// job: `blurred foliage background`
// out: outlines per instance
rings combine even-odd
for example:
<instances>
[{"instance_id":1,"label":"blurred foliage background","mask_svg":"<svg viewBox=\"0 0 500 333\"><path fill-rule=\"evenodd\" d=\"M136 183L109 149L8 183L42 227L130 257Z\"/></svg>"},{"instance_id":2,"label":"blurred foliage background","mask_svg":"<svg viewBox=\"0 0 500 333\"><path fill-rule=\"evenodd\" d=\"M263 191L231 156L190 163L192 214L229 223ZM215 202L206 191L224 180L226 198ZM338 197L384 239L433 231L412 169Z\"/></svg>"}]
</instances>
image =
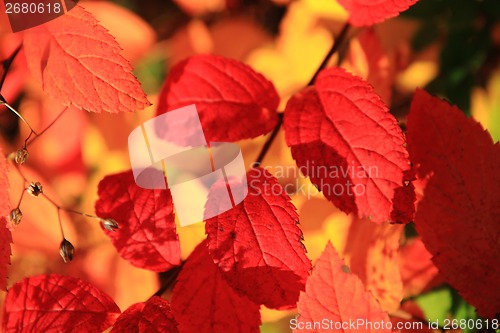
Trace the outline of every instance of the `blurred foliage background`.
<instances>
[{"instance_id":1,"label":"blurred foliage background","mask_svg":"<svg viewBox=\"0 0 500 333\"><path fill-rule=\"evenodd\" d=\"M63 205L85 212L93 212L98 182L107 174L129 169L127 137L134 128L154 115L157 95L170 68L185 57L201 53L214 53L246 62L274 82L282 98L281 111L290 96L306 85L323 59L346 19L346 11L334 0L117 0L113 1L80 1L117 39L154 106L143 112L125 115L91 114L75 109L68 110L30 149L30 159L25 172L30 178L42 181L47 191ZM375 48L363 42L364 29L351 29L349 40L329 64L340 64L366 79L376 71L383 82L380 94L404 129L406 116L414 89L421 87L452 102L487 128L496 142L500 137L500 0L422 0L399 17L375 26L373 30L378 42ZM291 192L292 200L298 208L310 258L315 261L329 239L353 266L361 255L377 264L381 251L392 251L396 271L390 271L398 280L377 281L390 294L392 289L404 293L405 300L399 309L386 305L394 313L402 312L423 320L477 318L474 309L440 279L427 251L410 225L406 229L402 238L389 236L403 230L373 228L361 234L357 227L359 221L338 211L318 193L311 198ZM135 268L119 257L97 223L78 216L62 216L67 236L77 247L75 261L65 266L58 256L60 236L55 209L49 203L25 197L22 206L25 217L14 233L14 253L10 276L10 285L28 275L56 272L86 278L113 297L122 310L134 303L145 300L158 289L162 276ZM1 94L29 120L35 130L43 129L57 117L62 107L42 94L25 69L21 53L8 75ZM7 153L19 149L29 132L14 115L2 109L0 113L0 144ZM262 309L263 323L261 331L266 333L289 332L289 321L296 315L295 311L281 312ZM290 167L295 165L280 133L263 165ZM204 237L204 226L200 224L179 229L183 259ZM265 140L261 138L240 142L248 168L252 164ZM10 34L0 31L0 55L5 59L20 42L19 34ZM22 190L21 179L11 171L11 201L17 203ZM307 178L280 177L281 184L309 185Z\"/></svg>"}]
</instances>

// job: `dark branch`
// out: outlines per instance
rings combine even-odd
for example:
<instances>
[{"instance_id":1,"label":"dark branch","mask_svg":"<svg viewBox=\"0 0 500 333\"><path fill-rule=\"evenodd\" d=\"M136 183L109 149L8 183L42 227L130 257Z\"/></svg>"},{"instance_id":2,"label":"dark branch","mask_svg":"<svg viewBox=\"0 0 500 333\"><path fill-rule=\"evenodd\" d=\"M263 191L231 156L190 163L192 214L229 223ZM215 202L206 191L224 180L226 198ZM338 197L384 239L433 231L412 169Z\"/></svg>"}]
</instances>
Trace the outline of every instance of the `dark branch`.
<instances>
[{"instance_id":1,"label":"dark branch","mask_svg":"<svg viewBox=\"0 0 500 333\"><path fill-rule=\"evenodd\" d=\"M349 23L345 23L339 35L335 40L333 45L328 53L325 57L322 63L313 76L309 82L307 86L312 85L320 71L324 69L327 64L332 56L337 52L345 40L350 26ZM279 120L272 133L263 146L253 166L259 166L262 162L270 148L278 133L280 129L283 122L283 115L282 113L277 116L279 116Z\"/></svg>"},{"instance_id":2,"label":"dark branch","mask_svg":"<svg viewBox=\"0 0 500 333\"><path fill-rule=\"evenodd\" d=\"M335 40L331 48L325 57L323 61L311 79L307 85L309 86L313 85L314 82L319 73L325 68L328 63L330 59L339 49L345 40L350 27L349 23L346 22L343 27L339 35Z\"/></svg>"},{"instance_id":3,"label":"dark branch","mask_svg":"<svg viewBox=\"0 0 500 333\"><path fill-rule=\"evenodd\" d=\"M15 58L19 52L22 46L22 45L23 44L19 45L9 57L3 61L2 62L3 72L1 77L0 78L0 92L2 88L7 75L10 68Z\"/></svg>"},{"instance_id":4,"label":"dark branch","mask_svg":"<svg viewBox=\"0 0 500 333\"><path fill-rule=\"evenodd\" d=\"M273 130L270 136L265 143L262 148L261 151L254 164L254 166L259 166L262 162L267 153L270 148L280 129L283 122L283 113L279 113L281 114L278 114L279 119L277 124Z\"/></svg>"}]
</instances>

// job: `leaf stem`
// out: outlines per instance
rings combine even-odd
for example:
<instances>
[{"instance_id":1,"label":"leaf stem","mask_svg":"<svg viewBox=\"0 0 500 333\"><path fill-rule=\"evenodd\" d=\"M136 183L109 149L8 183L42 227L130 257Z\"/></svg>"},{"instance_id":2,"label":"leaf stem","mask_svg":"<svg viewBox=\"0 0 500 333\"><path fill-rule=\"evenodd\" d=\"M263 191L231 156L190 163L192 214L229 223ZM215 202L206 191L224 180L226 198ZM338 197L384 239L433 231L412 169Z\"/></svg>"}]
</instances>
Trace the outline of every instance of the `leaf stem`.
<instances>
[{"instance_id":1,"label":"leaf stem","mask_svg":"<svg viewBox=\"0 0 500 333\"><path fill-rule=\"evenodd\" d=\"M0 78L0 92L2 88L9 70L15 58L19 52L22 46L22 44L20 44L8 58L2 61L3 72L1 77Z\"/></svg>"},{"instance_id":2,"label":"leaf stem","mask_svg":"<svg viewBox=\"0 0 500 333\"><path fill-rule=\"evenodd\" d=\"M282 125L283 121L283 113L279 113L278 116L278 122L271 134L264 144L259 155L254 163L253 167L255 167L259 166L262 162L277 135Z\"/></svg>"},{"instance_id":3,"label":"leaf stem","mask_svg":"<svg viewBox=\"0 0 500 333\"><path fill-rule=\"evenodd\" d=\"M58 220L60 228L61 234L63 239L65 239L64 230L62 224L62 222L60 214L60 208L57 209Z\"/></svg>"},{"instance_id":4,"label":"leaf stem","mask_svg":"<svg viewBox=\"0 0 500 333\"><path fill-rule=\"evenodd\" d=\"M18 203L16 207L16 208L20 208L22 200L26 191L25 184L24 182L23 187L23 192L22 190L21 195L18 201Z\"/></svg>"}]
</instances>

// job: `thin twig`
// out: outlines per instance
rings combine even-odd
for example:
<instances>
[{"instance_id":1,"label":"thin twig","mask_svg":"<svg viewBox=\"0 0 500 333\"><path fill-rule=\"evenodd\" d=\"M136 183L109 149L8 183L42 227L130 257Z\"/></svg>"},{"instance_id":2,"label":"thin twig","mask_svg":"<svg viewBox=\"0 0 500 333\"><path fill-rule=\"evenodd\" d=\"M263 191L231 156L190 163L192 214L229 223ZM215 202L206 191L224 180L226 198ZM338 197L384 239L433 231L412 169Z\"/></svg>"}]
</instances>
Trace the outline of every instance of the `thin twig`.
<instances>
[{"instance_id":1,"label":"thin twig","mask_svg":"<svg viewBox=\"0 0 500 333\"><path fill-rule=\"evenodd\" d=\"M29 146L49 129L54 125L69 108L67 107L65 107L56 117L50 124L39 133L38 134L34 133L31 133L25 141L25 148ZM31 136L31 134L35 134L35 137L28 142L28 141Z\"/></svg>"},{"instance_id":2,"label":"thin twig","mask_svg":"<svg viewBox=\"0 0 500 333\"><path fill-rule=\"evenodd\" d=\"M63 229L61 217L60 212L60 208L58 208L57 211L58 218L61 234L63 239L65 239L64 229Z\"/></svg>"},{"instance_id":3,"label":"thin twig","mask_svg":"<svg viewBox=\"0 0 500 333\"><path fill-rule=\"evenodd\" d=\"M277 115L279 117L277 125L276 125L271 134L263 146L254 164L254 166L259 166L262 162L267 153L270 148L280 129L283 122L283 113L281 113Z\"/></svg>"},{"instance_id":4,"label":"thin twig","mask_svg":"<svg viewBox=\"0 0 500 333\"><path fill-rule=\"evenodd\" d=\"M91 214L86 213L77 211L75 210L63 207L60 208L64 210L67 212L79 215L90 218L95 219L102 220L98 216Z\"/></svg>"},{"instance_id":5,"label":"thin twig","mask_svg":"<svg viewBox=\"0 0 500 333\"><path fill-rule=\"evenodd\" d=\"M66 212L75 214L90 218L96 219L100 220L100 218L98 216L82 212L69 208L67 208L63 206L58 205L55 201L44 193L43 194L43 195L56 209L66 211Z\"/></svg>"},{"instance_id":6,"label":"thin twig","mask_svg":"<svg viewBox=\"0 0 500 333\"><path fill-rule=\"evenodd\" d=\"M12 112L24 122L29 128L33 134L38 135L33 129L27 121L20 113L7 103L3 96L3 95L0 94L0 105L4 105Z\"/></svg>"},{"instance_id":7,"label":"thin twig","mask_svg":"<svg viewBox=\"0 0 500 333\"><path fill-rule=\"evenodd\" d=\"M335 40L331 48L325 57L322 63L317 70L307 85L308 86L313 84L319 72L325 68L328 63L330 59L339 49L345 40L350 27L349 23L346 22L343 27L339 35ZM255 167L260 165L268 152L278 133L282 125L283 119L283 113L279 113L279 120L272 133L263 146L253 166Z\"/></svg>"},{"instance_id":8,"label":"thin twig","mask_svg":"<svg viewBox=\"0 0 500 333\"><path fill-rule=\"evenodd\" d=\"M26 192L25 183L23 185L23 191L21 193L20 200L19 198L18 203L16 207L19 208L20 206L25 193Z\"/></svg>"}]
</instances>

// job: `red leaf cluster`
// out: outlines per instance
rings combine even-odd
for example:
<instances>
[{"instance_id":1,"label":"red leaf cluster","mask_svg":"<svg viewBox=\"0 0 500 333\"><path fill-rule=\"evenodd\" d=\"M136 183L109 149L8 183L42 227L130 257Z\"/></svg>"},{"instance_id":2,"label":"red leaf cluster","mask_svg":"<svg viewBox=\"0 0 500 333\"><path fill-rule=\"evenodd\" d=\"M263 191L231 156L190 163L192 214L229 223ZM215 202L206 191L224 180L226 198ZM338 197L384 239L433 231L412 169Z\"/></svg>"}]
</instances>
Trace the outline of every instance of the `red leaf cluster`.
<instances>
[{"instance_id":1,"label":"red leaf cluster","mask_svg":"<svg viewBox=\"0 0 500 333\"><path fill-rule=\"evenodd\" d=\"M339 250L353 269L348 268L330 242L312 269L304 244L296 208L278 180L264 168L254 167L247 173L248 196L231 210L221 209L220 192L243 185L233 178L213 185L205 207L210 216L205 225L206 237L182 264L170 190L147 190L137 186L131 171L106 176L99 184L95 212L102 220L113 219L120 225L116 231L104 230L121 256L135 266L155 272L180 271L172 292L171 303L157 296L129 307L123 314L111 298L84 280L55 274L24 278L7 291L1 328L6 332L101 332L113 326L110 332L259 333L261 305L280 310L298 307L299 316L291 321L294 332L316 332L321 330L312 323L330 323L329 332L390 332L391 320L385 311L404 311L408 315L425 316L412 302L401 303L402 296L414 296L445 280L485 317L498 317L500 269L499 228L500 204L496 194L500 185L500 147L476 121L466 118L460 110L418 89L414 97L408 119L408 154L404 136L397 121L382 100L390 101L395 70L373 30L366 30L359 38L369 72L365 80L338 67L321 69L313 84L292 95L282 118L286 142L301 172L338 208L353 217L346 231L346 244ZM93 112L134 112L150 105L117 42L91 14L79 6L54 20L23 33L23 44L28 68L45 93L62 103ZM207 142L236 141L264 135L276 129L268 143L275 139L281 122L277 110L280 100L273 83L240 61L213 55L195 55L173 66L159 96L157 115L195 103ZM349 25L368 26L393 18L419 0L338 0L349 13ZM0 150L0 290L7 290L7 271L10 261L12 237L6 217L10 210L5 160ZM414 222L421 238L400 244L405 226L387 224ZM415 214L415 175L427 184ZM393 323L409 322L416 318L392 318ZM367 225L363 217L376 222ZM264 145L262 157L270 146Z\"/></svg>"}]
</instances>

